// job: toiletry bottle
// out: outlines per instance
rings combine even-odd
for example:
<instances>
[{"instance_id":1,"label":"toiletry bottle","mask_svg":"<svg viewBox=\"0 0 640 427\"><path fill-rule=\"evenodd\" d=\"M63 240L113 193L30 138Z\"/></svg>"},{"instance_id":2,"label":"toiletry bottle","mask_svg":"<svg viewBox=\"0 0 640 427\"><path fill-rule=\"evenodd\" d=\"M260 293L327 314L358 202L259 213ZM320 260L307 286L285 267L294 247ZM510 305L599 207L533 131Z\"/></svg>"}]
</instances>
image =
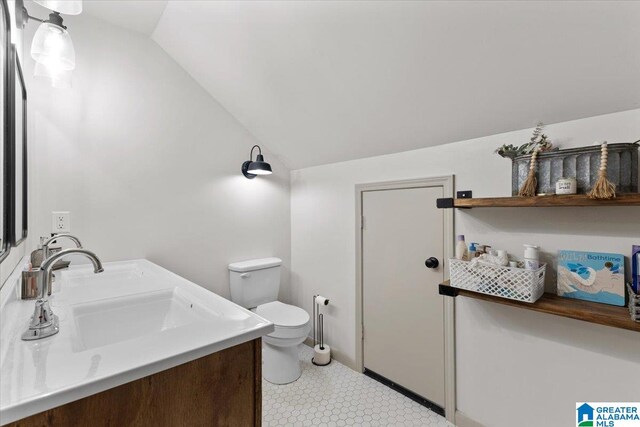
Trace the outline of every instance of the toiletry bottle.
<instances>
[{"instance_id":1,"label":"toiletry bottle","mask_svg":"<svg viewBox=\"0 0 640 427\"><path fill-rule=\"evenodd\" d=\"M455 252L456 259L461 260L467 260L467 246L465 242L465 238L464 235L458 235L457 238L457 242Z\"/></svg>"},{"instance_id":2,"label":"toiletry bottle","mask_svg":"<svg viewBox=\"0 0 640 427\"><path fill-rule=\"evenodd\" d=\"M474 243L472 242L469 246L468 255L468 259L471 260L476 257L476 243Z\"/></svg>"},{"instance_id":3,"label":"toiletry bottle","mask_svg":"<svg viewBox=\"0 0 640 427\"><path fill-rule=\"evenodd\" d=\"M539 260L539 250L538 246L532 245L524 244L525 249L524 254L524 259L525 269L534 270L538 269L540 265Z\"/></svg>"},{"instance_id":4,"label":"toiletry bottle","mask_svg":"<svg viewBox=\"0 0 640 427\"><path fill-rule=\"evenodd\" d=\"M506 250L497 250L497 256L499 259L501 265L503 266L507 266L509 265L509 261L508 254Z\"/></svg>"}]
</instances>

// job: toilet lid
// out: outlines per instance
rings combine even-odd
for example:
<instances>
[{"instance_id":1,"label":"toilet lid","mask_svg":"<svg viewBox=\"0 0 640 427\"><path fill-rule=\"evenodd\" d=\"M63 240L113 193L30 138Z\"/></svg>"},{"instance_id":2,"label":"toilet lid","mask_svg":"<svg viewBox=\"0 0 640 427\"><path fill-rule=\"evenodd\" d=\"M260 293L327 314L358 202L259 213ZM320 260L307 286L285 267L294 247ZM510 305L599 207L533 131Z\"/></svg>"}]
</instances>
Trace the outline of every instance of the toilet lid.
<instances>
[{"instance_id":1,"label":"toilet lid","mask_svg":"<svg viewBox=\"0 0 640 427\"><path fill-rule=\"evenodd\" d=\"M277 301L259 305L256 309L255 313L274 323L274 325L281 327L299 327L305 325L309 320L309 316L306 311L298 307L282 303Z\"/></svg>"}]
</instances>

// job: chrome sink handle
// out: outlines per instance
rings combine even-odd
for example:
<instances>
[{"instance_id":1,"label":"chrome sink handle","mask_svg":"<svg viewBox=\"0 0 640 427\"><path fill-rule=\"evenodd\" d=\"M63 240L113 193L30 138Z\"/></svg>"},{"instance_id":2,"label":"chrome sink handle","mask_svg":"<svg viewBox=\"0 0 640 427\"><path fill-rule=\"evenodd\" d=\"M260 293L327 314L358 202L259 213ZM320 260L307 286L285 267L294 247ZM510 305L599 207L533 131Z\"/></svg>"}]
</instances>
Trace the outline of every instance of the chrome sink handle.
<instances>
[{"instance_id":1,"label":"chrome sink handle","mask_svg":"<svg viewBox=\"0 0 640 427\"><path fill-rule=\"evenodd\" d=\"M69 255L82 255L88 258L92 262L94 269L94 273L99 273L104 271L100 259L92 252L88 250L79 248L64 250L47 258L41 265L40 270L41 279L37 281L38 285L38 295L36 300L34 313L29 324L29 328L22 334L22 340L35 340L47 337L56 334L59 330L59 324L58 317L54 315L50 307L47 297L47 289L49 285L50 273L55 263L60 259Z\"/></svg>"},{"instance_id":2,"label":"chrome sink handle","mask_svg":"<svg viewBox=\"0 0 640 427\"><path fill-rule=\"evenodd\" d=\"M78 238L70 234L58 234L46 239L47 240L41 241L40 247L43 251L43 261L50 257L49 244L59 239L67 239L72 240L75 244L77 248L82 248L82 244Z\"/></svg>"}]
</instances>

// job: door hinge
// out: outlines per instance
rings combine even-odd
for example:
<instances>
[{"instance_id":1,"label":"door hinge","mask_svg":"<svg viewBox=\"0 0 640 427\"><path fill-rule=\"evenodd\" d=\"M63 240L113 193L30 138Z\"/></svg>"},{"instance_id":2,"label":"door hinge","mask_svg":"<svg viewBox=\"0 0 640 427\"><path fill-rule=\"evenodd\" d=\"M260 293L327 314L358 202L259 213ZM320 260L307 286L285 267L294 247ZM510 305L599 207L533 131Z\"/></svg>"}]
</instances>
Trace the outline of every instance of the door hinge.
<instances>
[{"instance_id":1,"label":"door hinge","mask_svg":"<svg viewBox=\"0 0 640 427\"><path fill-rule=\"evenodd\" d=\"M361 336L362 334L362 340L364 340L365 329L363 324L362 326L362 331Z\"/></svg>"},{"instance_id":2,"label":"door hinge","mask_svg":"<svg viewBox=\"0 0 640 427\"><path fill-rule=\"evenodd\" d=\"M361 230L365 230L365 217L363 216L361 216Z\"/></svg>"}]
</instances>

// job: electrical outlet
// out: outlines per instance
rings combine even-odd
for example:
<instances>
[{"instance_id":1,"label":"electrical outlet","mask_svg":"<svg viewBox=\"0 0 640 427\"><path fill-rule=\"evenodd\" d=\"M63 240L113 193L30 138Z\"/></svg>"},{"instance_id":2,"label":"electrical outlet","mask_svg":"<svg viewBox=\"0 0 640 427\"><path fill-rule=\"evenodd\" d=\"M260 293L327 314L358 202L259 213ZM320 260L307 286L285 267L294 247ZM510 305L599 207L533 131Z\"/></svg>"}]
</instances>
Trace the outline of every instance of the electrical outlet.
<instances>
[{"instance_id":1,"label":"electrical outlet","mask_svg":"<svg viewBox=\"0 0 640 427\"><path fill-rule=\"evenodd\" d=\"M66 211L52 211L52 233L67 233L71 231L70 224L70 212Z\"/></svg>"}]
</instances>

